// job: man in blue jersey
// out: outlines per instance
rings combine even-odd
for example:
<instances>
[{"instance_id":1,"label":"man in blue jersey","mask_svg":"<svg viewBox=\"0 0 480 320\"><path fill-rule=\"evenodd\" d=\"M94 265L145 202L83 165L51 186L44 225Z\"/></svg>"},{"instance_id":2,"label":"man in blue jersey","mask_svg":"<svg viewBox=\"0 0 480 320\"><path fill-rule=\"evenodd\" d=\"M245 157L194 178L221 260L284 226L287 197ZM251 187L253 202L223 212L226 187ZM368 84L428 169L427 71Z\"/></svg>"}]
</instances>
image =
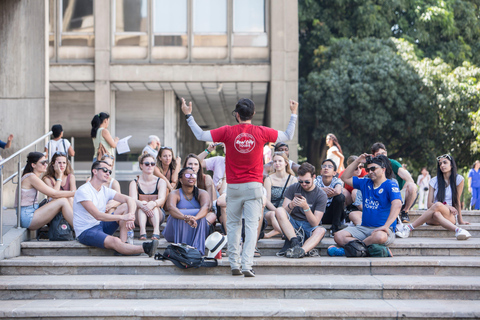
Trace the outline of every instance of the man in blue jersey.
<instances>
[{"instance_id":1,"label":"man in blue jersey","mask_svg":"<svg viewBox=\"0 0 480 320\"><path fill-rule=\"evenodd\" d=\"M349 227L336 233L334 237L335 242L341 247L349 242L357 239L363 241L367 246L373 244L382 244L387 246L393 242L395 238L395 234L396 220L402 205L400 191L398 185L395 181L390 179L393 175L388 158L382 155L373 158L367 154L362 154L348 166L341 178L346 183L361 191L363 196L363 207L362 222L360 226ZM368 177L360 178L353 176L354 170L362 163L366 163L365 169L368 173ZM329 255L343 255L343 248L329 248Z\"/></svg>"}]
</instances>

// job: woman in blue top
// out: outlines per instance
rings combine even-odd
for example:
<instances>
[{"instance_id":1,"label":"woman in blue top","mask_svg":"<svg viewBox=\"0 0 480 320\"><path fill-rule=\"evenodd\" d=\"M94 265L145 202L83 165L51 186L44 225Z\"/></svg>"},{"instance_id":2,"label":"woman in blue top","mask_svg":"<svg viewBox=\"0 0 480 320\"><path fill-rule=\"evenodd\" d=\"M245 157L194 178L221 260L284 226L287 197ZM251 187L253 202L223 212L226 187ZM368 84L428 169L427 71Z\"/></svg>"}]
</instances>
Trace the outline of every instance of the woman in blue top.
<instances>
[{"instance_id":1,"label":"woman in blue top","mask_svg":"<svg viewBox=\"0 0 480 320\"><path fill-rule=\"evenodd\" d=\"M431 179L429 185L429 190L428 203L429 209L423 213L420 217L411 224L403 226L395 235L404 238L408 237L411 231L425 223L432 225L440 225L448 230L455 231L456 240L468 240L471 236L467 230L460 228L455 225L456 217L460 225L469 223L463 220L461 213L461 195L463 191L464 183L463 177L457 173L457 168L453 156L446 154L437 157L437 176Z\"/></svg>"},{"instance_id":2,"label":"woman in blue top","mask_svg":"<svg viewBox=\"0 0 480 320\"><path fill-rule=\"evenodd\" d=\"M472 209L476 209L476 210L480 209L480 161L476 160L469 173L468 178L468 183L469 189L468 189L472 196L470 206Z\"/></svg>"}]
</instances>

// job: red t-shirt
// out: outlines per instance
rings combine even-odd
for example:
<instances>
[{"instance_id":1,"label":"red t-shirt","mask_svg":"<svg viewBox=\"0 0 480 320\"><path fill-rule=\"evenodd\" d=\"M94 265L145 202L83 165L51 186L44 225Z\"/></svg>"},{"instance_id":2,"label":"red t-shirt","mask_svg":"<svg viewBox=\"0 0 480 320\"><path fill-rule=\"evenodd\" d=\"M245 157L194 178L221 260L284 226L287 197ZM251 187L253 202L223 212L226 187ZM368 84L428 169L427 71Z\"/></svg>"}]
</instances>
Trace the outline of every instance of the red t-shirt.
<instances>
[{"instance_id":1,"label":"red t-shirt","mask_svg":"<svg viewBox=\"0 0 480 320\"><path fill-rule=\"evenodd\" d=\"M258 182L263 183L263 149L266 142L276 142L278 135L278 131L267 127L251 125L252 124L239 124L232 126L224 126L210 131L212 138L214 142L224 142L226 149L226 157L225 161L226 169L226 178L228 184L233 184L253 182Z\"/></svg>"},{"instance_id":2,"label":"red t-shirt","mask_svg":"<svg viewBox=\"0 0 480 320\"><path fill-rule=\"evenodd\" d=\"M344 186L344 188L348 190L351 193L352 192L354 188L351 186L345 183ZM368 174L367 173L363 167L361 170L361 172L359 176L358 176L359 178L363 177ZM344 170L339 173L339 178L341 177L345 170Z\"/></svg>"}]
</instances>

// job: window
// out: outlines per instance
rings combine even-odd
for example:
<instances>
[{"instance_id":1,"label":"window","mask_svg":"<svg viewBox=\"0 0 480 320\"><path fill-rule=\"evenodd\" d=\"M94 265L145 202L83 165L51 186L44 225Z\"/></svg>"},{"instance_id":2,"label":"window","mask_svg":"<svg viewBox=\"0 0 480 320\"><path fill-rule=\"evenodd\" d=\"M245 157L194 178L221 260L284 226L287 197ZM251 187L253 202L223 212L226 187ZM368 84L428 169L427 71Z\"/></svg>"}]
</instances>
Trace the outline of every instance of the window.
<instances>
[{"instance_id":1,"label":"window","mask_svg":"<svg viewBox=\"0 0 480 320\"><path fill-rule=\"evenodd\" d=\"M76 1L74 0L63 0L61 3L61 12L62 16L61 23L61 34L62 32L61 43L62 46L86 46L90 47L94 46L94 27L93 4L93 0Z\"/></svg>"},{"instance_id":2,"label":"window","mask_svg":"<svg viewBox=\"0 0 480 320\"><path fill-rule=\"evenodd\" d=\"M227 47L227 0L194 0L193 11L193 28L194 38L193 45L196 47Z\"/></svg>"},{"instance_id":3,"label":"window","mask_svg":"<svg viewBox=\"0 0 480 320\"><path fill-rule=\"evenodd\" d=\"M266 47L268 44L268 39L266 31L265 12L265 0L234 0L233 29L234 34L233 41L233 47Z\"/></svg>"},{"instance_id":4,"label":"window","mask_svg":"<svg viewBox=\"0 0 480 320\"><path fill-rule=\"evenodd\" d=\"M187 8L187 0L177 0L173 1L169 0L154 0L153 28L154 36L154 46L181 46L186 47L188 44Z\"/></svg>"},{"instance_id":5,"label":"window","mask_svg":"<svg viewBox=\"0 0 480 320\"><path fill-rule=\"evenodd\" d=\"M112 48L112 55L114 59L122 60L123 59L146 59L148 56L148 0L115 0L114 7L115 16L114 21L115 34L114 39L114 48Z\"/></svg>"}]
</instances>

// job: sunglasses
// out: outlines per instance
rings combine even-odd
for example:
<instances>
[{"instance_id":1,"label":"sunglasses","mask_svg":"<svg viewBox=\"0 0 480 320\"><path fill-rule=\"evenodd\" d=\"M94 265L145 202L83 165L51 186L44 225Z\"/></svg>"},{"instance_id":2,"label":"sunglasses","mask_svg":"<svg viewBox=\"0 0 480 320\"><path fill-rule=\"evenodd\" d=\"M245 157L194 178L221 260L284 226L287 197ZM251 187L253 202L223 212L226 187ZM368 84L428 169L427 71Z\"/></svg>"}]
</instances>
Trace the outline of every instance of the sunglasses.
<instances>
[{"instance_id":1,"label":"sunglasses","mask_svg":"<svg viewBox=\"0 0 480 320\"><path fill-rule=\"evenodd\" d=\"M329 168L333 169L335 167L333 165L329 165L325 164L320 167L325 168Z\"/></svg>"},{"instance_id":2,"label":"sunglasses","mask_svg":"<svg viewBox=\"0 0 480 320\"><path fill-rule=\"evenodd\" d=\"M48 160L46 160L37 162L38 163L44 165L48 164Z\"/></svg>"},{"instance_id":3,"label":"sunglasses","mask_svg":"<svg viewBox=\"0 0 480 320\"><path fill-rule=\"evenodd\" d=\"M451 156L449 154L445 154L440 156L439 156L436 158L437 160L438 161L443 158L448 158L446 159L452 160Z\"/></svg>"},{"instance_id":4,"label":"sunglasses","mask_svg":"<svg viewBox=\"0 0 480 320\"><path fill-rule=\"evenodd\" d=\"M309 180L304 180L306 181L300 180L298 180L298 183L301 184L309 184L312 182Z\"/></svg>"},{"instance_id":5,"label":"sunglasses","mask_svg":"<svg viewBox=\"0 0 480 320\"><path fill-rule=\"evenodd\" d=\"M196 179L197 177L197 175L193 173L192 174L188 173L186 173L185 172L184 177L188 178L192 178Z\"/></svg>"},{"instance_id":6,"label":"sunglasses","mask_svg":"<svg viewBox=\"0 0 480 320\"><path fill-rule=\"evenodd\" d=\"M377 169L382 167L378 166L373 166L371 167L365 168L365 170L367 173L369 172L373 172Z\"/></svg>"},{"instance_id":7,"label":"sunglasses","mask_svg":"<svg viewBox=\"0 0 480 320\"><path fill-rule=\"evenodd\" d=\"M160 150L166 149L171 150L173 149L170 147L161 147Z\"/></svg>"},{"instance_id":8,"label":"sunglasses","mask_svg":"<svg viewBox=\"0 0 480 320\"><path fill-rule=\"evenodd\" d=\"M112 170L107 169L109 168L103 167L99 167L95 169L100 170L101 170L105 173L109 173L110 176L112 174Z\"/></svg>"},{"instance_id":9,"label":"sunglasses","mask_svg":"<svg viewBox=\"0 0 480 320\"><path fill-rule=\"evenodd\" d=\"M144 162L143 165L148 166L146 167L151 166L153 166L151 167L155 166L155 163L153 162Z\"/></svg>"},{"instance_id":10,"label":"sunglasses","mask_svg":"<svg viewBox=\"0 0 480 320\"><path fill-rule=\"evenodd\" d=\"M66 157L67 156L66 153L58 151L53 154L57 155Z\"/></svg>"}]
</instances>

